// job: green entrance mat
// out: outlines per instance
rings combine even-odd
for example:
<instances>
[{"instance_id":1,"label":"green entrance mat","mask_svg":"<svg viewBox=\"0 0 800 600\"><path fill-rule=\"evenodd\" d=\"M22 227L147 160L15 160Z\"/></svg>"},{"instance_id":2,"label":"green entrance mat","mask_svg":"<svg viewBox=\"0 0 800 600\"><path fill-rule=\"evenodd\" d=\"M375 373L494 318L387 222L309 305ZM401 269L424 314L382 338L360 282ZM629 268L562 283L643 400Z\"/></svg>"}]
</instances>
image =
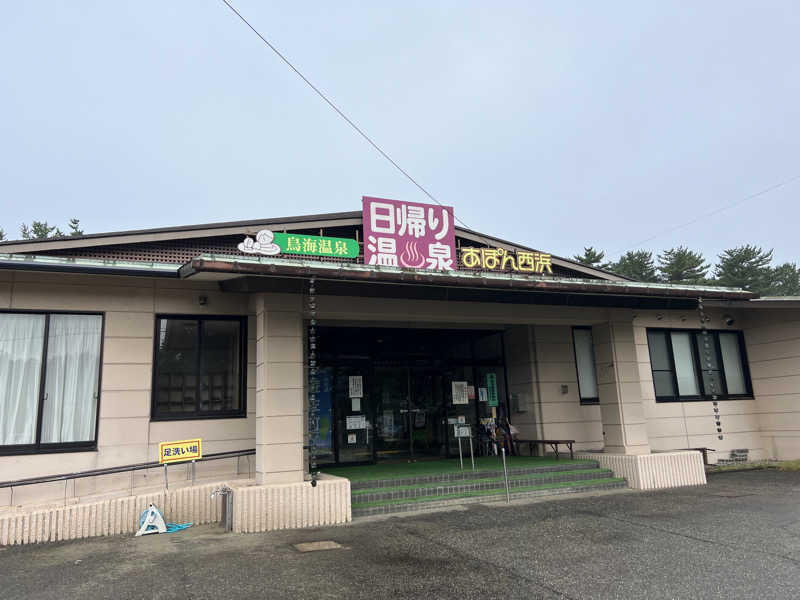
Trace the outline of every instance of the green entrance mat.
<instances>
[{"instance_id":1,"label":"green entrance mat","mask_svg":"<svg viewBox=\"0 0 800 600\"><path fill-rule=\"evenodd\" d=\"M426 503L448 500L455 500L465 498L485 496L500 496L505 494L505 490L501 488L479 490L433 496L425 496L390 499L360 503L355 501L352 505L352 509L362 509L387 505ZM610 477L590 480L561 482L533 486L517 487L510 490L512 497L521 493L563 488L576 488L576 489L607 485L618 485L625 482L625 478L617 478Z\"/></svg>"},{"instance_id":2,"label":"green entrance mat","mask_svg":"<svg viewBox=\"0 0 800 600\"><path fill-rule=\"evenodd\" d=\"M411 463L406 462L386 463L353 467L328 467L322 470L332 475L348 478L352 481L363 481L387 479L401 479L422 476L453 473L462 473L467 474L471 472L471 463L468 457L464 460L464 469L462 470L458 459L430 460L422 460ZM512 456L505 459L509 470L513 469L558 466L590 463L594 461L563 458L557 460L551 457ZM493 456L475 458L476 471L502 471L503 467L501 458Z\"/></svg>"},{"instance_id":3,"label":"green entrance mat","mask_svg":"<svg viewBox=\"0 0 800 600\"><path fill-rule=\"evenodd\" d=\"M440 487L449 488L460 486L483 485L501 483L505 481L502 476L496 477L486 477L478 479L462 479L444 482L436 481L410 485L388 486L360 488L352 491L353 498L367 494L399 492L420 489L427 489ZM576 474L581 477L573 481L580 483L591 477L613 477L612 471L600 468L594 469L583 469L578 471L556 472L533 473L518 475L512 475L508 478L510 482L521 481L527 481L534 482L538 479L551 479L555 477Z\"/></svg>"}]
</instances>

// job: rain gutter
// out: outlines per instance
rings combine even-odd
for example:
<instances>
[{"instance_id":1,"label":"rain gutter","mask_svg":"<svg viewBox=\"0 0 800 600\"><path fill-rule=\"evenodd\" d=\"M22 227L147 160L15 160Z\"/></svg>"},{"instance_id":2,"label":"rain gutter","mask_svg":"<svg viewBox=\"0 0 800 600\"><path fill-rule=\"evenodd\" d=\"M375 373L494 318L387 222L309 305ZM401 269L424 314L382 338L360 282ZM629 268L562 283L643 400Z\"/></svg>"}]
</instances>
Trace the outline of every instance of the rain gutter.
<instances>
[{"instance_id":1,"label":"rain gutter","mask_svg":"<svg viewBox=\"0 0 800 600\"><path fill-rule=\"evenodd\" d=\"M501 289L521 291L550 292L681 298L703 298L725 300L746 300L757 298L757 294L734 288L703 286L678 286L667 284L626 281L609 281L503 273L456 271L441 271L365 265L354 263L342 263L263 257L245 257L203 254L181 266L178 273L181 278L189 278L198 273L205 272L223 273L235 276L261 276L306 278L313 276L322 279L357 282L396 284L413 284L442 287L466 287L482 289Z\"/></svg>"}]
</instances>

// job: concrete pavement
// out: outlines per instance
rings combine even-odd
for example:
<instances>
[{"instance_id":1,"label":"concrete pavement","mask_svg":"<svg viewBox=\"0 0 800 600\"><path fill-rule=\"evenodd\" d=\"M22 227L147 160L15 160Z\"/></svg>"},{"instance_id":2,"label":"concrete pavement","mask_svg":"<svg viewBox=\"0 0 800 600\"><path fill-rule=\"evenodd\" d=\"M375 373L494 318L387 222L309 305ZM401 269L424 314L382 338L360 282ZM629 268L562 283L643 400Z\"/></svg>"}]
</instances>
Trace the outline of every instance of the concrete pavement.
<instances>
[{"instance_id":1,"label":"concrete pavement","mask_svg":"<svg viewBox=\"0 0 800 600\"><path fill-rule=\"evenodd\" d=\"M507 504L476 505L434 513L363 519L349 526L247 535L225 534L217 527L197 527L175 534L137 538L119 537L0 549L0 599L112 598L116 599L253 598L458 598L462 599L607 598L794 598L800 596L800 474L760 471L710 475L708 486L655 492L627 492ZM339 543L343 548L302 553L293 544L328 540Z\"/></svg>"}]
</instances>

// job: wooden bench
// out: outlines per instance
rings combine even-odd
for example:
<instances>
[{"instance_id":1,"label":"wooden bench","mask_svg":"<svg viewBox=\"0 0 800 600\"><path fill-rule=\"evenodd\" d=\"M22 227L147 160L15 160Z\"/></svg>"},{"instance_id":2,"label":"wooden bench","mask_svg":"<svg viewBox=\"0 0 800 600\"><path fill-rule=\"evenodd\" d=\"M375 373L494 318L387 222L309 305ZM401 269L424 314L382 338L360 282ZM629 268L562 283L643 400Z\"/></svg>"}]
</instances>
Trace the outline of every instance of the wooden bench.
<instances>
[{"instance_id":1,"label":"wooden bench","mask_svg":"<svg viewBox=\"0 0 800 600\"><path fill-rule=\"evenodd\" d=\"M549 445L553 449L556 459L559 460L559 445L566 445L569 451L570 457L572 460L574 458L573 445L576 440L550 440L544 439L540 440L534 439L515 439L514 442L516 445L518 456L519 454L519 444L528 444L530 456L538 456L538 445Z\"/></svg>"}]
</instances>

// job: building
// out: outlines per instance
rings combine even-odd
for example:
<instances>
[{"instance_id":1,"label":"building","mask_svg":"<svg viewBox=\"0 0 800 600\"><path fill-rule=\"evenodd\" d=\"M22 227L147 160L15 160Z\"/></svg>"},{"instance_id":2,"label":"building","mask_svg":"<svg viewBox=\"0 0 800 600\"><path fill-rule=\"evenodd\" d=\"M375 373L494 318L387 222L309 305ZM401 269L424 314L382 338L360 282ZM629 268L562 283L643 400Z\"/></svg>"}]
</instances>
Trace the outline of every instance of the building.
<instances>
[{"instance_id":1,"label":"building","mask_svg":"<svg viewBox=\"0 0 800 600\"><path fill-rule=\"evenodd\" d=\"M684 467L662 453L705 447L712 463L745 449L749 459L800 458L800 299L766 299L738 289L641 283L455 225L453 208L365 198L362 211L0 243L0 482L157 461L161 442L201 438L204 454L255 449L255 459L239 457L196 465L199 479L250 478L255 486L292 485L307 487L310 438L317 464L354 464L392 459L453 456L458 449L452 425L469 425L479 441L481 427L510 420L524 438L575 439L576 451L595 451L636 488L691 483L680 471L696 469L700 454L686 451ZM20 487L0 489L0 506L34 504L63 498L135 493L162 484L152 476L115 475ZM308 435L309 407L320 432Z\"/></svg>"}]
</instances>

